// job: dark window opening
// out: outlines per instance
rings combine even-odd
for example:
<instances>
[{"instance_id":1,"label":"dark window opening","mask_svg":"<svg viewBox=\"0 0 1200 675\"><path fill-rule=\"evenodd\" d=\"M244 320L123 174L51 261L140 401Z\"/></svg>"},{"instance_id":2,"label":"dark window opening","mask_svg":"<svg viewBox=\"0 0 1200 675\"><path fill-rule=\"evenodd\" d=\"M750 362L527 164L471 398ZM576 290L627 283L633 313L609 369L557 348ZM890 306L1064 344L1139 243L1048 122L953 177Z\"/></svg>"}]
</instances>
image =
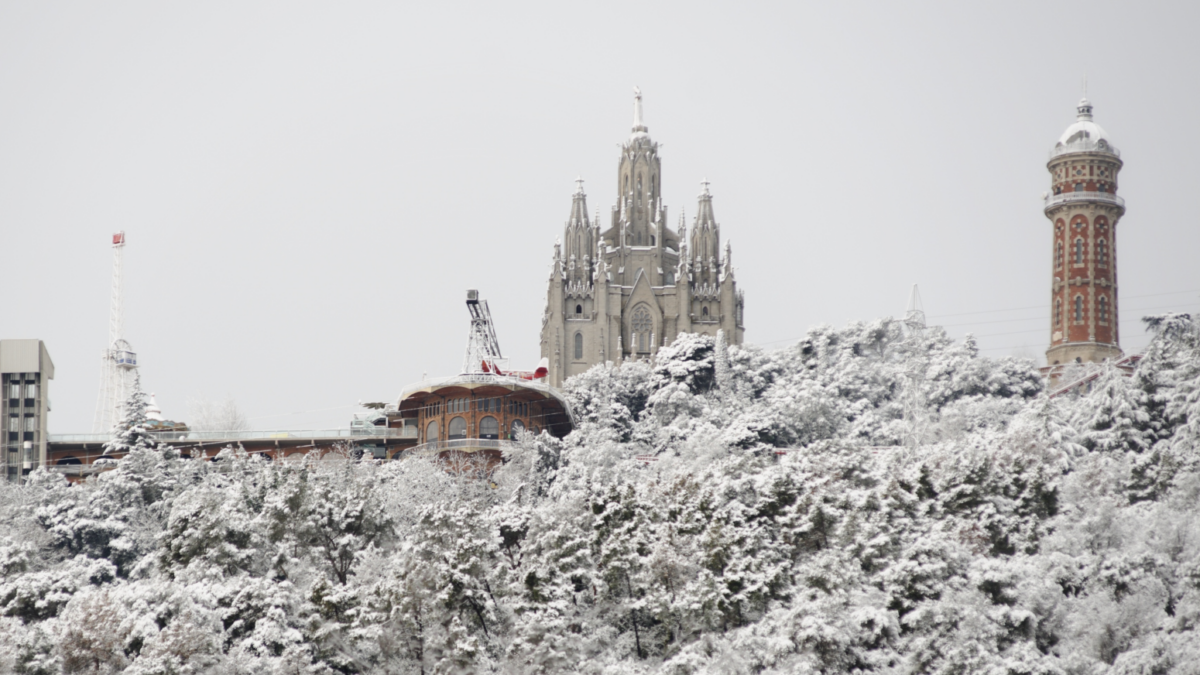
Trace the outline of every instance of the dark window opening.
<instances>
[{"instance_id":1,"label":"dark window opening","mask_svg":"<svg viewBox=\"0 0 1200 675\"><path fill-rule=\"evenodd\" d=\"M455 417L449 422L448 429L447 439L450 440L462 439L466 438L466 433L467 425L466 420L462 417Z\"/></svg>"}]
</instances>

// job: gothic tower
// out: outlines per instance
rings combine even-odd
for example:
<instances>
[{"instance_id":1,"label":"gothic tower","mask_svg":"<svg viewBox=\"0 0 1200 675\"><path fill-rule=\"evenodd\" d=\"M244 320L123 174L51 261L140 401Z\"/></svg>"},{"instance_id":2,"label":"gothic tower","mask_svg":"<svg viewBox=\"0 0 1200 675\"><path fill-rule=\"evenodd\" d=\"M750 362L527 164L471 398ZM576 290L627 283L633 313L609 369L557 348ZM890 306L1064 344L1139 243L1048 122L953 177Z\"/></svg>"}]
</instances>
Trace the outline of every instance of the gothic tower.
<instances>
[{"instance_id":1,"label":"gothic tower","mask_svg":"<svg viewBox=\"0 0 1200 675\"><path fill-rule=\"evenodd\" d=\"M549 380L555 386L599 363L648 358L683 332L714 334L723 329L729 344L742 344L744 296L736 288L729 244L721 254L720 227L715 218L708 183L704 181L689 246L682 215L678 232L667 225L667 207L662 203L659 146L650 137L643 119L641 93L635 89L633 124L630 137L622 146L617 168L617 202L612 208L610 226L601 233L599 213L589 220L582 180L578 181L562 240L555 247L541 335L541 354L549 360Z\"/></svg>"},{"instance_id":2,"label":"gothic tower","mask_svg":"<svg viewBox=\"0 0 1200 675\"><path fill-rule=\"evenodd\" d=\"M1053 245L1051 342L1046 354L1052 381L1057 379L1057 366L1119 359L1122 355L1119 343L1116 226L1125 209L1124 200L1117 195L1118 174L1123 165L1120 155L1103 129L1093 121L1093 107L1085 97L1079 102L1077 120L1066 129L1053 149L1047 167L1052 178L1053 194L1047 194L1044 212L1053 225Z\"/></svg>"}]
</instances>

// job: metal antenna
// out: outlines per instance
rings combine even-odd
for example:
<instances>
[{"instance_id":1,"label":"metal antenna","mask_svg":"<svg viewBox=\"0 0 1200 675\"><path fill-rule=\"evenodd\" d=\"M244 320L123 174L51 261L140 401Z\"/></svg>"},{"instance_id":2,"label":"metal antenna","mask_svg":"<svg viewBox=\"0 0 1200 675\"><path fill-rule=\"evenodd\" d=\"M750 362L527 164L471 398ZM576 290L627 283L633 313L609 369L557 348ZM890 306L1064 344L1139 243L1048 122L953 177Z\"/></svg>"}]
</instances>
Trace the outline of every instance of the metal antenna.
<instances>
[{"instance_id":1,"label":"metal antenna","mask_svg":"<svg viewBox=\"0 0 1200 675\"><path fill-rule=\"evenodd\" d=\"M904 440L907 447L914 448L920 446L924 440L927 402L923 391L928 365L928 361L921 347L926 324L926 319L917 284L912 286L903 324L908 328L908 336L906 340L911 346L905 371L906 383L902 397L903 411L907 429Z\"/></svg>"},{"instance_id":2,"label":"metal antenna","mask_svg":"<svg viewBox=\"0 0 1200 675\"><path fill-rule=\"evenodd\" d=\"M910 294L905 316L904 322L911 330L923 330L926 326L926 319L917 284L913 284Z\"/></svg>"},{"instance_id":3,"label":"metal antenna","mask_svg":"<svg viewBox=\"0 0 1200 675\"><path fill-rule=\"evenodd\" d=\"M101 385L93 425L93 433L109 433L123 420L125 402L132 389L133 373L138 368L136 355L127 341L123 339L123 251L126 244L124 231L112 235L112 246L114 251L108 348L102 353L102 366Z\"/></svg>"}]
</instances>

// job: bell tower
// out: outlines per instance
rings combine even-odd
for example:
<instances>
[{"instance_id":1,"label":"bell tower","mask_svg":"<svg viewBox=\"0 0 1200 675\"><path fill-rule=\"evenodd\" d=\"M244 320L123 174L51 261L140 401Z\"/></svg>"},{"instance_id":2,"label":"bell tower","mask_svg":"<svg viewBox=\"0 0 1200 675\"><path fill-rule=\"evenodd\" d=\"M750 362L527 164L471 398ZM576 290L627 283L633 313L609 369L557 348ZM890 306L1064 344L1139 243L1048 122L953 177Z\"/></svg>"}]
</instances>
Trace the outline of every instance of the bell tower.
<instances>
[{"instance_id":1,"label":"bell tower","mask_svg":"<svg viewBox=\"0 0 1200 675\"><path fill-rule=\"evenodd\" d=\"M1052 381L1056 381L1058 370L1071 363L1097 363L1122 358L1119 342L1116 225L1125 211L1124 199L1117 195L1118 175L1124 163L1105 131L1093 121L1093 105L1084 97L1077 106L1077 120L1068 127L1052 150L1047 165L1052 181L1052 193L1046 194L1044 212L1053 228L1052 253L1051 340L1046 355Z\"/></svg>"}]
</instances>

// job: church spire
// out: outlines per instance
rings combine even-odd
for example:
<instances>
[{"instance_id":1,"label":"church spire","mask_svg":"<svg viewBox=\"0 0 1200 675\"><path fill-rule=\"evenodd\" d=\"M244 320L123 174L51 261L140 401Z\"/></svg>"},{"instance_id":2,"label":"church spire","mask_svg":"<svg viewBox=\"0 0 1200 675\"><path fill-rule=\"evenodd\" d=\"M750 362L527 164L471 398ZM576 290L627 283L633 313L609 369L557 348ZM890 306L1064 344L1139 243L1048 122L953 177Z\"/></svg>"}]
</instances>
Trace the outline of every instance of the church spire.
<instances>
[{"instance_id":1,"label":"church spire","mask_svg":"<svg viewBox=\"0 0 1200 675\"><path fill-rule=\"evenodd\" d=\"M573 195L571 214L568 223L568 227L577 227L581 226L586 227L590 225L587 217L586 195L583 188L584 181L580 176L575 181L576 185L576 189Z\"/></svg>"}]
</instances>

